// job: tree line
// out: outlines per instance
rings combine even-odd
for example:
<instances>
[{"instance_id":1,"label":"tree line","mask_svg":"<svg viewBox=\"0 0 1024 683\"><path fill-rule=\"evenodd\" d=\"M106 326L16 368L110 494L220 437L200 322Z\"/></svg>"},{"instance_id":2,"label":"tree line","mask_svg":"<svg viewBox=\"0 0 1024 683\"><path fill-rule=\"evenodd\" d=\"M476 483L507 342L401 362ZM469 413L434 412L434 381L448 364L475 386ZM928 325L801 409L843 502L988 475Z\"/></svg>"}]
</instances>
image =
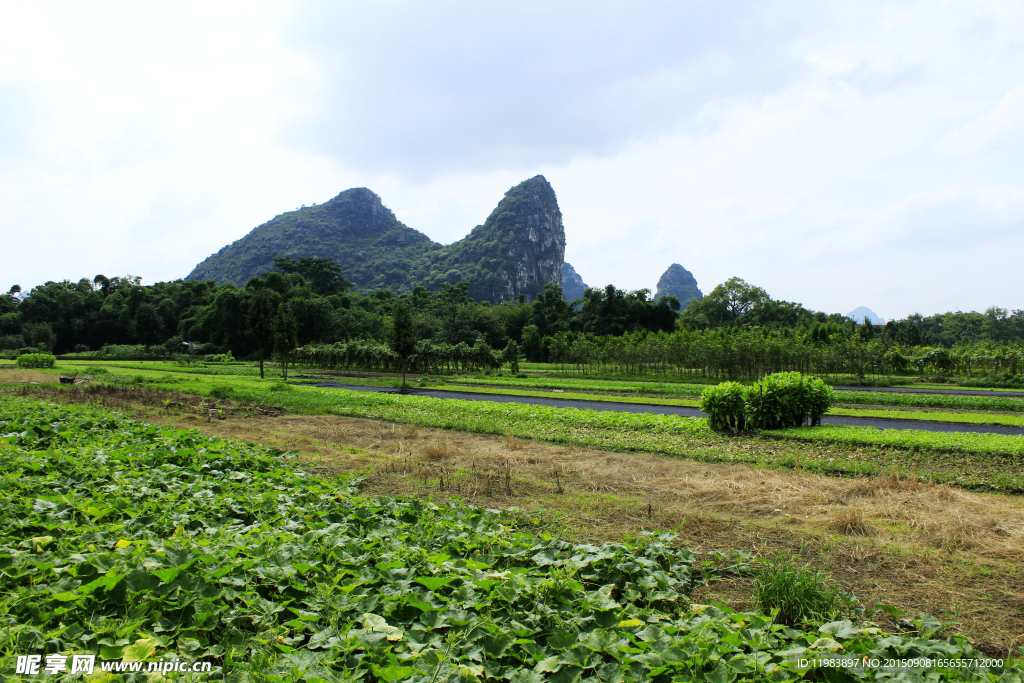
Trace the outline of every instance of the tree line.
<instances>
[{"instance_id":1,"label":"tree line","mask_svg":"<svg viewBox=\"0 0 1024 683\"><path fill-rule=\"evenodd\" d=\"M521 299L494 305L471 299L467 282L442 286L438 292L419 287L399 297L384 288L368 296L349 292L351 286L331 260L316 258L274 260L278 269L248 281L247 286L180 280L145 286L134 276L108 278L102 275L77 281L47 282L22 297L18 285L0 297L0 350L29 352L42 349L59 354L96 351L109 346L141 346L153 353L179 354L187 342L199 347L202 353L231 353L237 357L265 357L274 346L274 326L294 326L295 346L353 340L387 340L396 305L404 301L412 308L415 338L451 345L483 343L503 350L511 339L520 345L526 337L532 356L542 361L547 337L568 330L614 335L637 330L673 331L678 315L678 302L671 296L654 303L649 291L625 292L612 286L590 292L576 306L563 300L560 285L550 284L531 302Z\"/></svg>"},{"instance_id":2,"label":"tree line","mask_svg":"<svg viewBox=\"0 0 1024 683\"><path fill-rule=\"evenodd\" d=\"M401 311L403 363L419 367L485 366L482 348L502 359L512 341L523 360L629 372L672 368L672 372L705 372L727 376L761 376L770 372L795 370L826 374L845 372L888 374L927 366L957 373L1015 368L1013 357L1024 338L1024 312L993 307L983 312L954 312L926 317L917 314L879 326L840 315L811 311L796 303L772 299L764 290L733 277L682 311L674 296L652 300L649 290L625 291L612 286L587 289L578 301L565 302L560 285L549 284L534 298L495 304L470 298L468 283L445 284L437 292L418 287L400 297L385 288L367 296L354 293L336 263L326 258L275 258L276 270L250 280L245 286L180 280L145 286L134 276L45 283L23 296L17 285L0 297L0 351L27 353L42 349L59 354L93 352L112 347L130 347L148 355L175 355L187 348L205 354L230 353L237 357L261 360L299 348L393 348L397 309ZM350 359L352 354L335 350L332 357Z\"/></svg>"}]
</instances>

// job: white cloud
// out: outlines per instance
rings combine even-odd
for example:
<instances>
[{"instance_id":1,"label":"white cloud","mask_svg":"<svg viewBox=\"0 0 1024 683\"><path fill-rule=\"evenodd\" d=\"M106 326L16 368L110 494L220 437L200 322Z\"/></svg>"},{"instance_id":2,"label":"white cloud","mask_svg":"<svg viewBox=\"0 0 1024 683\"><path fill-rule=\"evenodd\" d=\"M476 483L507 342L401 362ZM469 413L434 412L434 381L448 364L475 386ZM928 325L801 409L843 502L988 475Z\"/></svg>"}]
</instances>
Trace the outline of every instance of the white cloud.
<instances>
[{"instance_id":1,"label":"white cloud","mask_svg":"<svg viewBox=\"0 0 1024 683\"><path fill-rule=\"evenodd\" d=\"M1016 85L1010 89L1004 97L992 107L967 124L949 132L935 145L938 151L943 152L970 155L994 151L1003 151L1019 148L1024 139L1024 85Z\"/></svg>"}]
</instances>

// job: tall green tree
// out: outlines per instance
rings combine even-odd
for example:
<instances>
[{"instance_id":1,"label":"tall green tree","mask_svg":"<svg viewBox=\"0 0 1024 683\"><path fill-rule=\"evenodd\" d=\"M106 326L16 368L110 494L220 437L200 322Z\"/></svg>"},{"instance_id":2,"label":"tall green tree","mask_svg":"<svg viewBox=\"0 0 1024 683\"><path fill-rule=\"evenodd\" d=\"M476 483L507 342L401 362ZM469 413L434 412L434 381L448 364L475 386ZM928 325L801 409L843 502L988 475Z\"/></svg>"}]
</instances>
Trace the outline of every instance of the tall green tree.
<instances>
[{"instance_id":1,"label":"tall green tree","mask_svg":"<svg viewBox=\"0 0 1024 683\"><path fill-rule=\"evenodd\" d=\"M392 310L392 323L388 342L391 349L401 359L402 373L402 390L406 390L406 376L409 358L414 353L418 337L412 307L407 300L403 299L395 303Z\"/></svg>"},{"instance_id":2,"label":"tall green tree","mask_svg":"<svg viewBox=\"0 0 1024 683\"><path fill-rule=\"evenodd\" d=\"M519 373L520 348L515 340L510 339L502 354L502 361L509 364L510 368L510 372L514 375Z\"/></svg>"},{"instance_id":3,"label":"tall green tree","mask_svg":"<svg viewBox=\"0 0 1024 683\"><path fill-rule=\"evenodd\" d=\"M265 377L264 361L267 355L274 345L274 328L275 314L278 306L281 302L280 294L266 286L262 280L254 278L247 283L248 296L247 319L248 330L256 348L260 365L260 375L261 379Z\"/></svg>"},{"instance_id":4,"label":"tall green tree","mask_svg":"<svg viewBox=\"0 0 1024 683\"><path fill-rule=\"evenodd\" d=\"M441 292L433 297L433 312L440 322L441 339L445 342L454 345L460 342L475 341L475 335L469 327L468 312L469 303L468 294L469 286L467 282L460 282L454 285L444 285Z\"/></svg>"},{"instance_id":5,"label":"tall green tree","mask_svg":"<svg viewBox=\"0 0 1024 683\"><path fill-rule=\"evenodd\" d=\"M292 357L293 351L298 345L297 322L286 304L282 302L278 306L277 315L274 322L274 350L281 364L283 379L287 380L288 365Z\"/></svg>"},{"instance_id":6,"label":"tall green tree","mask_svg":"<svg viewBox=\"0 0 1024 683\"><path fill-rule=\"evenodd\" d=\"M143 303L138 307L135 317L135 336L143 345L150 346L160 344L166 340L163 327L163 322L154 305L150 303Z\"/></svg>"}]
</instances>

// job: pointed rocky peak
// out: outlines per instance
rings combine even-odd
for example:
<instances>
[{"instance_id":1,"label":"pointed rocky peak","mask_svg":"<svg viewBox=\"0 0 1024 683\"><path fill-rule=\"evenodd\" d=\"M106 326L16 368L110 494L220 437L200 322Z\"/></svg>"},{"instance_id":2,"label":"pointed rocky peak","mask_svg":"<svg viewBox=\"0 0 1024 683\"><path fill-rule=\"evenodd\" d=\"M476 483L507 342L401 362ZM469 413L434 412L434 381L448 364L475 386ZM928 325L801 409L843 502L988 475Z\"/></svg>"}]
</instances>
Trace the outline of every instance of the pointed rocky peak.
<instances>
[{"instance_id":1,"label":"pointed rocky peak","mask_svg":"<svg viewBox=\"0 0 1024 683\"><path fill-rule=\"evenodd\" d=\"M492 275L471 283L471 296L480 300L500 301L515 300L522 294L531 300L542 291L547 283L562 284L565 238L562 217L554 190L543 176L538 175L522 182L508 190L482 226L476 227L466 239L449 246L449 253L465 253L464 261L471 262L482 258L490 263Z\"/></svg>"},{"instance_id":2,"label":"pointed rocky peak","mask_svg":"<svg viewBox=\"0 0 1024 683\"><path fill-rule=\"evenodd\" d=\"M659 280L654 300L666 295L674 296L679 300L680 310L684 310L692 300L699 300L703 298L703 294L697 286L697 282L692 274L679 264L674 263L665 271Z\"/></svg>"}]
</instances>

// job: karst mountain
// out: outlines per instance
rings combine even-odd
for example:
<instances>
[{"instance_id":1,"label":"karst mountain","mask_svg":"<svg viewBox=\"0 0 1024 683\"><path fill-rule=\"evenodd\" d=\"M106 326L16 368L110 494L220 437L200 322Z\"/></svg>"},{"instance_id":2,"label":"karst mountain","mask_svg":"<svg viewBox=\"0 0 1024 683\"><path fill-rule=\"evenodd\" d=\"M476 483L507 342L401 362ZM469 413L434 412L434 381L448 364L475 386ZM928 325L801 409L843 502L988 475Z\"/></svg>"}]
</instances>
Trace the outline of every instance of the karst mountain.
<instances>
[{"instance_id":1,"label":"karst mountain","mask_svg":"<svg viewBox=\"0 0 1024 683\"><path fill-rule=\"evenodd\" d=\"M261 225L198 264L186 279L214 281L242 286L250 279L274 269L274 257L320 257L338 262L343 276L353 283L353 291L368 294L383 288L404 293L421 284L432 291L462 281L469 282L469 295L479 301L498 302L517 299L522 294L529 301L549 283L562 284L565 243L563 223L554 190L543 176L537 175L509 189L484 223L473 228L467 237L447 246L434 242L424 234L401 223L374 192L366 188L351 188L322 204L286 212Z\"/></svg>"}]
</instances>

